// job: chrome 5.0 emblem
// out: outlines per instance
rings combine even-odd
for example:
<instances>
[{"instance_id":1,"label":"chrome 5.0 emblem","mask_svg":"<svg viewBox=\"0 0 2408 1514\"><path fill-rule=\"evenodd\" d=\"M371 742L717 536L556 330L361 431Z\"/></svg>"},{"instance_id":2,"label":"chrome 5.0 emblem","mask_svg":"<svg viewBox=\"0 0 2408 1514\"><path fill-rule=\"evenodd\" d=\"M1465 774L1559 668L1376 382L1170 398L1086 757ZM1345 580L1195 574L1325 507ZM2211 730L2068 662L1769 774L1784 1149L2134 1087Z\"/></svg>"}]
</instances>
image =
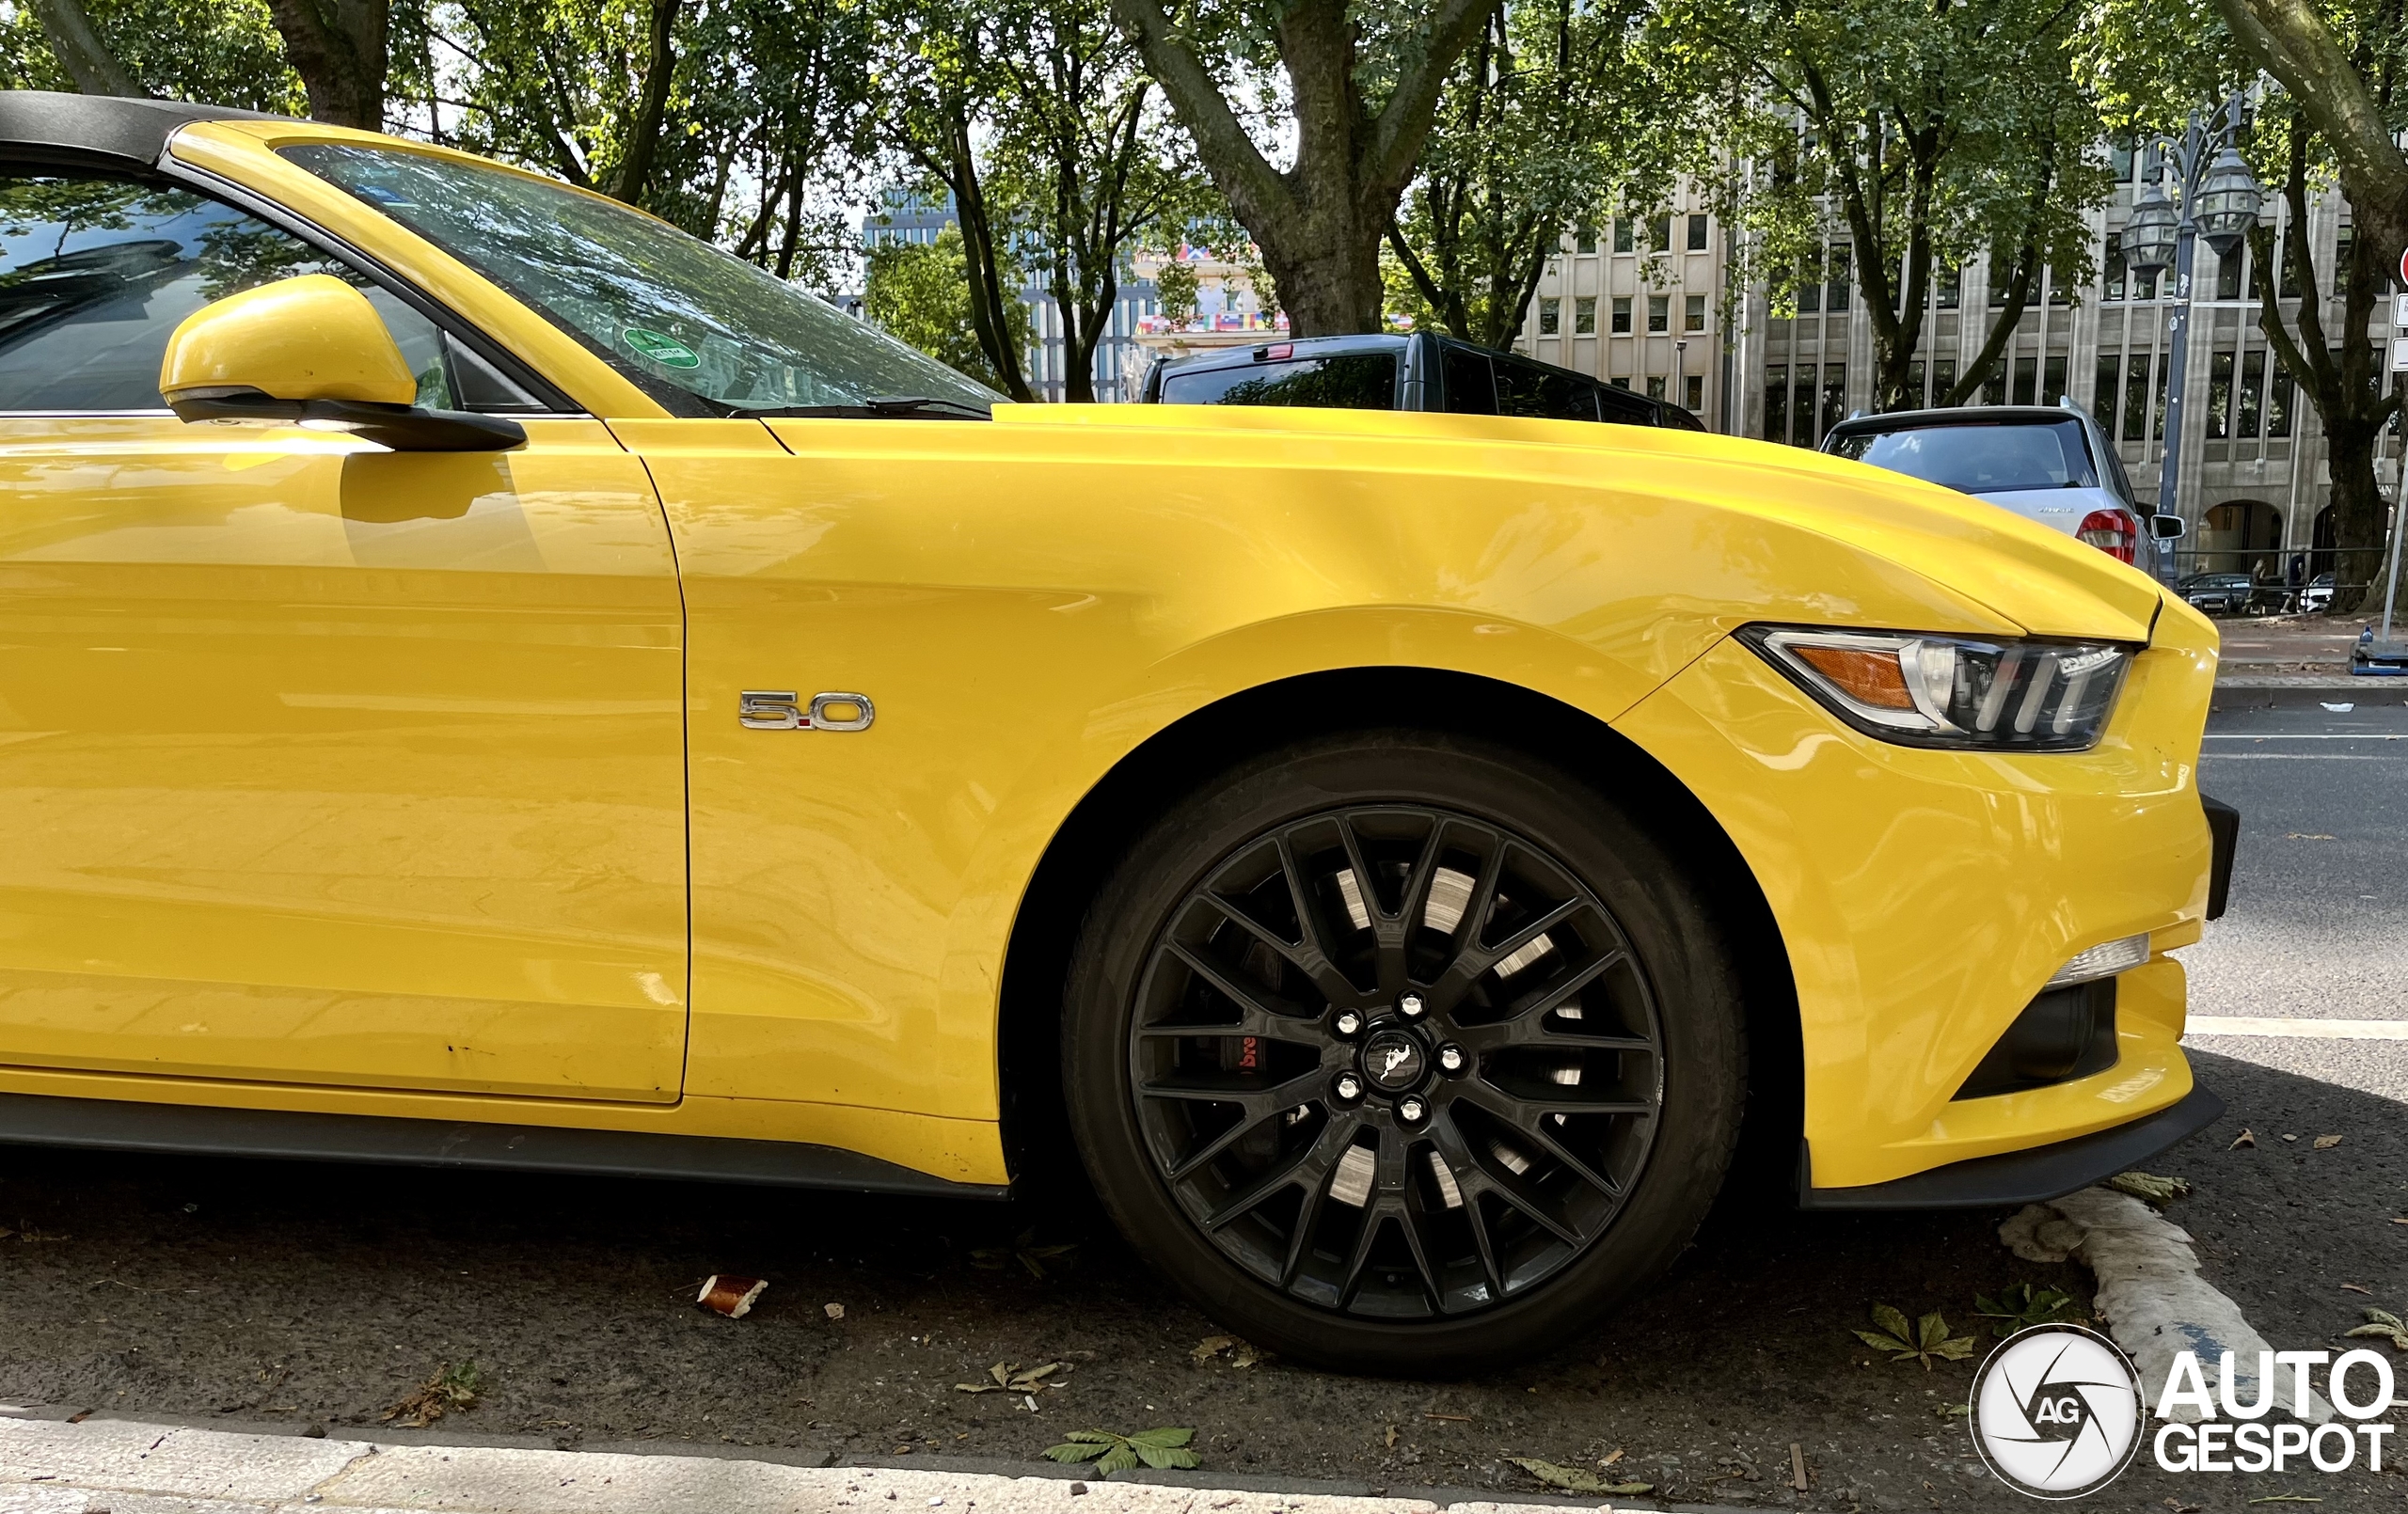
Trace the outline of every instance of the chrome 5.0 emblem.
<instances>
[{"instance_id":1,"label":"chrome 5.0 emblem","mask_svg":"<svg viewBox=\"0 0 2408 1514\"><path fill-rule=\"evenodd\" d=\"M745 690L739 695L739 723L752 730L816 730L835 732L855 732L868 729L874 718L874 706L867 696L851 692L824 692L812 696L806 707L794 691Z\"/></svg>"},{"instance_id":2,"label":"chrome 5.0 emblem","mask_svg":"<svg viewBox=\"0 0 2408 1514\"><path fill-rule=\"evenodd\" d=\"M1978 1371L1972 1387L1969 1426L1975 1448L1991 1471L2011 1487L2032 1497L2060 1501L2086 1495L2115 1479L2131 1460L2143 1437L2144 1411L2139 1380L2130 1362L2115 1345L2091 1331L2069 1325L2043 1325L2019 1333L1996 1349Z\"/></svg>"}]
</instances>

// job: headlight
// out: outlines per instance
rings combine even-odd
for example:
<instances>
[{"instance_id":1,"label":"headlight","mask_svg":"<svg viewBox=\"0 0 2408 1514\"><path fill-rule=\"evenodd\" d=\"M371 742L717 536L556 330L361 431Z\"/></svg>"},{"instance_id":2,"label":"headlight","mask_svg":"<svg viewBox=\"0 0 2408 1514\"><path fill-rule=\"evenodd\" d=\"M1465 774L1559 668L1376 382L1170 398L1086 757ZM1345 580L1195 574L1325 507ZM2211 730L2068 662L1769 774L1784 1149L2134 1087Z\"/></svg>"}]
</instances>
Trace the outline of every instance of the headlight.
<instances>
[{"instance_id":1,"label":"headlight","mask_svg":"<svg viewBox=\"0 0 2408 1514\"><path fill-rule=\"evenodd\" d=\"M2116 643L1990 639L1934 635L1852 632L1761 625L1742 628L1740 638L1846 722L1865 733L1909 746L2029 751L2079 751L2097 745L2111 713L2134 649Z\"/></svg>"}]
</instances>

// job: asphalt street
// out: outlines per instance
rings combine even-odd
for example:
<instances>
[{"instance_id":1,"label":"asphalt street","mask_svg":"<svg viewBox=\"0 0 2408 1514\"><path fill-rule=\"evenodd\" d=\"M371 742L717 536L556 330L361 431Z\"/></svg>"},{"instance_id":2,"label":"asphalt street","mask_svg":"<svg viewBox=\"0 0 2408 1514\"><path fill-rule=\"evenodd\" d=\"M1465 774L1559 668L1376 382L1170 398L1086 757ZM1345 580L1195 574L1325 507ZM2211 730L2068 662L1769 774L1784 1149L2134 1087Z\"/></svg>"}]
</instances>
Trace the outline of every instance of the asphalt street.
<instances>
[{"instance_id":1,"label":"asphalt street","mask_svg":"<svg viewBox=\"0 0 2408 1514\"><path fill-rule=\"evenodd\" d=\"M1349 1378L1242 1358L1083 1208L953 1205L677 1185L0 1149L0 1404L397 1441L427 1435L587 1448L708 1446L801 1460L1024 1465L1069 1428L1192 1426L1208 1473L1229 1486L1265 1475L1397 1492L1540 1493L1513 1456L1579 1464L1686 1502L1821 1509L1999 1510L2014 1501L1972 1458L1959 1416L1972 1364L1878 1361L1848 1333L1878 1301L1974 1332L1973 1297L2020 1281L2089 1297L2082 1269L2017 1261L1995 1238L2002 1213L1800 1216L1763 1189L1734 1191L1674 1274L1611 1322L1543 1361L1481 1380L1439 1385ZM2199 1074L2231 1104L2227 1118L2152 1166L2195 1186L2166 1212L2196 1238L2204 1271L2276 1346L2334 1348L2368 1304L2407 1309L2408 1044L2289 1035L2196 1039ZM2205 785L2245 814L2231 914L2185 953L2199 1015L2323 1021L2400 1019L2408 885L2408 704L2236 714L2215 720ZM2254 1499L2319 1499L2319 1514L2400 1509L2408 1483L2400 1474L2178 1478L2140 1465L2085 1507L2245 1512ZM387 1414L440 1369L476 1365L476 1400L419 1433ZM693 1294L712 1271L768 1277L761 1304L739 1321L697 1310ZM995 1365L1063 1364L1035 1391L970 1393ZM1805 1492L1788 1488L1793 1443L1810 1472Z\"/></svg>"}]
</instances>

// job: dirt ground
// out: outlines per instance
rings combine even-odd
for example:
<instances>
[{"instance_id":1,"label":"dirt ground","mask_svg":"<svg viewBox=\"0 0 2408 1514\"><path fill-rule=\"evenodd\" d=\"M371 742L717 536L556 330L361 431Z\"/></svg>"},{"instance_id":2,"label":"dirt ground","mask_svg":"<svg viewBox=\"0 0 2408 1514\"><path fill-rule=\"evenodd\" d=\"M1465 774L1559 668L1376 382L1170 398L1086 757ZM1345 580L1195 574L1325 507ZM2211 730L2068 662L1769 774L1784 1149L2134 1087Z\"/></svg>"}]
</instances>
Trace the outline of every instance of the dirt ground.
<instances>
[{"instance_id":1,"label":"dirt ground","mask_svg":"<svg viewBox=\"0 0 2408 1514\"><path fill-rule=\"evenodd\" d=\"M1 1402L200 1420L378 1431L386 1411L443 1367L475 1364L479 1398L435 1427L439 1434L533 1436L565 1447L646 1442L780 1448L812 1461L959 1457L1028 1462L1070 1428L1192 1426L1208 1473L1335 1480L1362 1488L1543 1490L1509 1456L1608 1468L1675 1501L1819 1509L2000 1509L2019 1503L1972 1459L1961 1415L1973 1362L1923 1367L1877 1360L1848 1333L1878 1301L1975 1333L1973 1297L2021 1281L2088 1296L2086 1273L2018 1261L1996 1241L1997 1213L1813 1217L1735 1196L1671 1277L1605 1327L1546 1360L1482 1380L1442 1384L1368 1380L1192 1353L1215 1327L1143 1269L1087 1211L839 1197L724 1187L11 1150L0 1152ZM2169 1211L2197 1235L2210 1273L2278 1346L2326 1345L2371 1301L2408 1305L2408 1149L2400 1104L2243 1064L2200 1058L2233 1115L2157 1166L2192 1176L2200 1191ZM2321 1499L2320 1514L2402 1507L2408 1475L2175 1476L2148 1470L2145 1457L2088 1507L2239 1509L2274 1494ZM696 1288L710 1272L761 1274L770 1285L749 1317L731 1321L695 1307ZM2252 1152L2225 1149L2241 1125L2353 1132L2344 1161L2271 1139ZM992 1364L1065 1364L1040 1394L965 1393ZM1805 1493L1787 1487L1793 1441L1811 1469Z\"/></svg>"}]
</instances>

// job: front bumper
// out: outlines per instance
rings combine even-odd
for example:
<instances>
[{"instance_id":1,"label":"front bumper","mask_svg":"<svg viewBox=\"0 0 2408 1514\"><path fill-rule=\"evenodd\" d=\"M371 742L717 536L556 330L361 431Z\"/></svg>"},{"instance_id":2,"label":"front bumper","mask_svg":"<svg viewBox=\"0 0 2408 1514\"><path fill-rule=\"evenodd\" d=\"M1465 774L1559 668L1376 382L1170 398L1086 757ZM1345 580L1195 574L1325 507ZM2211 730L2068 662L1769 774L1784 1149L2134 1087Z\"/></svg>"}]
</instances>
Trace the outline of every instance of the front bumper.
<instances>
[{"instance_id":1,"label":"front bumper","mask_svg":"<svg viewBox=\"0 0 2408 1514\"><path fill-rule=\"evenodd\" d=\"M1809 1155L1801 1143L1799 1176L1799 1207L1817 1211L1996 1207L2048 1201L2103 1180L2156 1156L2206 1128L2226 1112L2222 1099L2195 1084L2189 1095L2172 1106L2131 1123L2060 1143L1957 1162L1886 1182L1839 1189L1813 1189Z\"/></svg>"},{"instance_id":2,"label":"front bumper","mask_svg":"<svg viewBox=\"0 0 2408 1514\"><path fill-rule=\"evenodd\" d=\"M2194 781L2215 660L2213 630L2186 611L2162 616L2155 641L2139 655L2101 745L2087 753L2016 755L1909 749L1847 731L1741 645L1721 643L1615 723L1686 783L1723 826L1764 892L1796 993L1812 1190L1878 1189L1939 1170L2060 1145L2143 1123L2190 1098L2194 1083L2180 1047L2188 998L2182 966L2167 953L2197 939L2215 882L2229 870ZM2150 936L2150 959L2120 975L2114 1065L2050 1085L1960 1100L1966 1080L2055 971L2080 951L2143 932Z\"/></svg>"}]
</instances>

